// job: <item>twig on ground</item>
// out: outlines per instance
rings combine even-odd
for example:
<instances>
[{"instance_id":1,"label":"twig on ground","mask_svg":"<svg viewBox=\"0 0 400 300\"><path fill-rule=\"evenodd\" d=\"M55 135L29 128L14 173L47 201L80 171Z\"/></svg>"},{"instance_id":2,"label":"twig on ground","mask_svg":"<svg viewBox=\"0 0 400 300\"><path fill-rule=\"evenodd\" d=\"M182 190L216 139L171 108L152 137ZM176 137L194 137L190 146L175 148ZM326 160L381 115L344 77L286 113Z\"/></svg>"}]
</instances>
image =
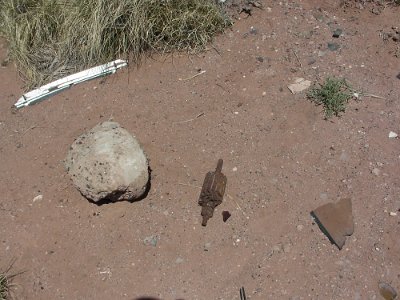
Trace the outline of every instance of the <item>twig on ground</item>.
<instances>
[{"instance_id":1,"label":"twig on ground","mask_svg":"<svg viewBox=\"0 0 400 300\"><path fill-rule=\"evenodd\" d=\"M201 71L194 75L190 77L182 79L183 78L179 78L179 81L187 81L192 79L196 77L205 73L207 71L205 70L201 70Z\"/></svg>"},{"instance_id":2,"label":"twig on ground","mask_svg":"<svg viewBox=\"0 0 400 300\"><path fill-rule=\"evenodd\" d=\"M376 98L386 100L386 98L376 95L372 94L361 94L362 96L367 97Z\"/></svg>"},{"instance_id":3,"label":"twig on ground","mask_svg":"<svg viewBox=\"0 0 400 300\"><path fill-rule=\"evenodd\" d=\"M303 66L297 54L296 50L293 50L293 52L301 68L302 66L303 68Z\"/></svg>"},{"instance_id":4,"label":"twig on ground","mask_svg":"<svg viewBox=\"0 0 400 300\"><path fill-rule=\"evenodd\" d=\"M221 84L217 83L216 84L217 86L221 88L224 92L228 92L230 95L230 92L225 89Z\"/></svg>"},{"instance_id":5,"label":"twig on ground","mask_svg":"<svg viewBox=\"0 0 400 300\"><path fill-rule=\"evenodd\" d=\"M211 47L215 50L217 54L221 56L221 52L220 51L217 47L212 44Z\"/></svg>"},{"instance_id":6,"label":"twig on ground","mask_svg":"<svg viewBox=\"0 0 400 300\"><path fill-rule=\"evenodd\" d=\"M231 195L227 194L228 197L235 203L237 207L243 214L246 219L250 219L249 218L242 208L240 206L236 200Z\"/></svg>"},{"instance_id":7,"label":"twig on ground","mask_svg":"<svg viewBox=\"0 0 400 300\"><path fill-rule=\"evenodd\" d=\"M187 120L175 122L173 123L178 124L187 123L193 121L202 116L206 114L205 113L201 113L199 114L195 117Z\"/></svg>"},{"instance_id":8,"label":"twig on ground","mask_svg":"<svg viewBox=\"0 0 400 300\"><path fill-rule=\"evenodd\" d=\"M35 125L34 125L30 127L23 132L22 135L25 135L27 132L36 128L42 128L44 127L39 127Z\"/></svg>"}]
</instances>

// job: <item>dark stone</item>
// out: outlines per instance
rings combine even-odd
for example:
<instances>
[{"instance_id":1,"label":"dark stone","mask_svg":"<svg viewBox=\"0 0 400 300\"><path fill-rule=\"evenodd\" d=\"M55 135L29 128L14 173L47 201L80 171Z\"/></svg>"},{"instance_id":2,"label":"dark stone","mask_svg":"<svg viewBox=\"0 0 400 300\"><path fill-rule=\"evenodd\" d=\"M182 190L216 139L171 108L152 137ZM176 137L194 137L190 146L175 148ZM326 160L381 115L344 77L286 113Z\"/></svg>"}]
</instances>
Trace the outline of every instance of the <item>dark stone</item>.
<instances>
[{"instance_id":1,"label":"dark stone","mask_svg":"<svg viewBox=\"0 0 400 300\"><path fill-rule=\"evenodd\" d=\"M340 47L340 45L336 43L328 43L328 49L332 51L335 51L339 49Z\"/></svg>"},{"instance_id":2,"label":"dark stone","mask_svg":"<svg viewBox=\"0 0 400 300\"><path fill-rule=\"evenodd\" d=\"M343 31L341 30L343 29L338 29L340 28L336 29L333 33L332 37L335 38L339 38L341 35Z\"/></svg>"},{"instance_id":3,"label":"dark stone","mask_svg":"<svg viewBox=\"0 0 400 300\"><path fill-rule=\"evenodd\" d=\"M223 218L223 222L225 222L231 217L231 213L228 211L223 211L222 214Z\"/></svg>"},{"instance_id":4,"label":"dark stone","mask_svg":"<svg viewBox=\"0 0 400 300\"><path fill-rule=\"evenodd\" d=\"M309 58L307 63L309 64L307 65L311 65L315 63L316 63L316 59L314 58Z\"/></svg>"}]
</instances>

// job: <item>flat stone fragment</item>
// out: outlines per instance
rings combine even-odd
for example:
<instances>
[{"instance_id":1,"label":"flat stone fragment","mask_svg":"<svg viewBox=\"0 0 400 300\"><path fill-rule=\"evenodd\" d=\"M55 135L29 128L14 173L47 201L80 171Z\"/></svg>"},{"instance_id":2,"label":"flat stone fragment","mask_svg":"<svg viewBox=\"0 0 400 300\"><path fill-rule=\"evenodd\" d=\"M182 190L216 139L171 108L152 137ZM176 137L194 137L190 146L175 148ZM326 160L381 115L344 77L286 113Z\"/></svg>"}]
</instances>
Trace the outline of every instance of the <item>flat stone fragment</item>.
<instances>
[{"instance_id":1,"label":"flat stone fragment","mask_svg":"<svg viewBox=\"0 0 400 300\"><path fill-rule=\"evenodd\" d=\"M396 299L397 295L397 293L395 289L387 283L382 282L380 283L379 284L379 290L382 297L386 300L392 300Z\"/></svg>"},{"instance_id":2,"label":"flat stone fragment","mask_svg":"<svg viewBox=\"0 0 400 300\"><path fill-rule=\"evenodd\" d=\"M87 132L78 137L71 146L64 164L74 184L81 193L88 199L99 204L103 200L107 201L132 200L139 199L147 190L149 178L148 162L143 150L138 142L130 133L115 122L105 122L96 126Z\"/></svg>"},{"instance_id":3,"label":"flat stone fragment","mask_svg":"<svg viewBox=\"0 0 400 300\"><path fill-rule=\"evenodd\" d=\"M294 83L289 85L288 84L288 89L293 93L291 94L296 94L301 92L309 88L311 84L311 81L307 80L306 80L303 78L296 78Z\"/></svg>"},{"instance_id":4,"label":"flat stone fragment","mask_svg":"<svg viewBox=\"0 0 400 300\"><path fill-rule=\"evenodd\" d=\"M398 134L392 131L390 131L388 137L391 138L397 138L398 136Z\"/></svg>"},{"instance_id":5,"label":"flat stone fragment","mask_svg":"<svg viewBox=\"0 0 400 300\"><path fill-rule=\"evenodd\" d=\"M336 203L329 203L321 206L310 213L315 219L321 230L329 239L333 243L341 250L345 243L346 237L352 235L354 231L354 227L352 211L352 206L351 199L345 198Z\"/></svg>"}]
</instances>

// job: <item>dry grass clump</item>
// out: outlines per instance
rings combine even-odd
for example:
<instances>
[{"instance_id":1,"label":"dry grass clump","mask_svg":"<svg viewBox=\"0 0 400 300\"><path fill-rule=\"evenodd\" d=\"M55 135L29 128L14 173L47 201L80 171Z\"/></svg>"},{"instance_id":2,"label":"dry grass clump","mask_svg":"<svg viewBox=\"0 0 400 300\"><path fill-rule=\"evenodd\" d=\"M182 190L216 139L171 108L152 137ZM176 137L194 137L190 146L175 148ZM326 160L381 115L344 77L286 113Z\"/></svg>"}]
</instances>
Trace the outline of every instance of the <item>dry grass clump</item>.
<instances>
[{"instance_id":1,"label":"dry grass clump","mask_svg":"<svg viewBox=\"0 0 400 300\"><path fill-rule=\"evenodd\" d=\"M10 274L10 272L14 264L15 260L13 260L7 268L3 270L0 270L0 300L8 300L13 299L12 294L12 290L15 286L16 285L12 282L15 277L23 273L23 272L16 273L14 274Z\"/></svg>"},{"instance_id":2,"label":"dry grass clump","mask_svg":"<svg viewBox=\"0 0 400 300\"><path fill-rule=\"evenodd\" d=\"M11 59L15 60L29 88L76 71L123 57L130 57L134 62L138 62L142 54L147 50L164 52L175 50L198 51L204 48L214 35L222 31L231 22L214 0L54 0L0 0L0 33L8 39Z\"/></svg>"},{"instance_id":3,"label":"dry grass clump","mask_svg":"<svg viewBox=\"0 0 400 300\"><path fill-rule=\"evenodd\" d=\"M10 292L9 287L9 282L8 278L6 274L0 273L0 300L5 300L9 299Z\"/></svg>"}]
</instances>

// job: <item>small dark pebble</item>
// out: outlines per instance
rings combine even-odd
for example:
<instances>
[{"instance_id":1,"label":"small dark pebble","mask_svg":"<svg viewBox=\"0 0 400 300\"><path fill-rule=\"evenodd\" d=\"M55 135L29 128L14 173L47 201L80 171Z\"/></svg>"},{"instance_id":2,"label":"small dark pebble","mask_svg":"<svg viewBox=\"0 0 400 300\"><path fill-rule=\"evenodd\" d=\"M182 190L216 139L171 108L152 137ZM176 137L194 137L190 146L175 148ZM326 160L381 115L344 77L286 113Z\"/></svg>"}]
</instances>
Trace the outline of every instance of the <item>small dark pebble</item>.
<instances>
[{"instance_id":1,"label":"small dark pebble","mask_svg":"<svg viewBox=\"0 0 400 300\"><path fill-rule=\"evenodd\" d=\"M264 62L264 58L260 56L258 56L256 57L257 61L262 62Z\"/></svg>"},{"instance_id":2,"label":"small dark pebble","mask_svg":"<svg viewBox=\"0 0 400 300\"><path fill-rule=\"evenodd\" d=\"M339 44L335 43L328 43L328 49L332 51L335 51L339 49L340 48Z\"/></svg>"},{"instance_id":3,"label":"small dark pebble","mask_svg":"<svg viewBox=\"0 0 400 300\"><path fill-rule=\"evenodd\" d=\"M333 38L339 38L341 35L343 31L341 30L343 29L336 29L333 33Z\"/></svg>"},{"instance_id":4,"label":"small dark pebble","mask_svg":"<svg viewBox=\"0 0 400 300\"><path fill-rule=\"evenodd\" d=\"M311 57L308 61L308 65L312 65L312 64L316 63L316 59L312 58Z\"/></svg>"},{"instance_id":5,"label":"small dark pebble","mask_svg":"<svg viewBox=\"0 0 400 300\"><path fill-rule=\"evenodd\" d=\"M228 211L223 211L222 214L223 218L223 222L225 222L231 217L231 213Z\"/></svg>"},{"instance_id":6,"label":"small dark pebble","mask_svg":"<svg viewBox=\"0 0 400 300\"><path fill-rule=\"evenodd\" d=\"M250 34L256 35L257 33L258 35L258 30L256 28L252 27L250 30Z\"/></svg>"}]
</instances>

